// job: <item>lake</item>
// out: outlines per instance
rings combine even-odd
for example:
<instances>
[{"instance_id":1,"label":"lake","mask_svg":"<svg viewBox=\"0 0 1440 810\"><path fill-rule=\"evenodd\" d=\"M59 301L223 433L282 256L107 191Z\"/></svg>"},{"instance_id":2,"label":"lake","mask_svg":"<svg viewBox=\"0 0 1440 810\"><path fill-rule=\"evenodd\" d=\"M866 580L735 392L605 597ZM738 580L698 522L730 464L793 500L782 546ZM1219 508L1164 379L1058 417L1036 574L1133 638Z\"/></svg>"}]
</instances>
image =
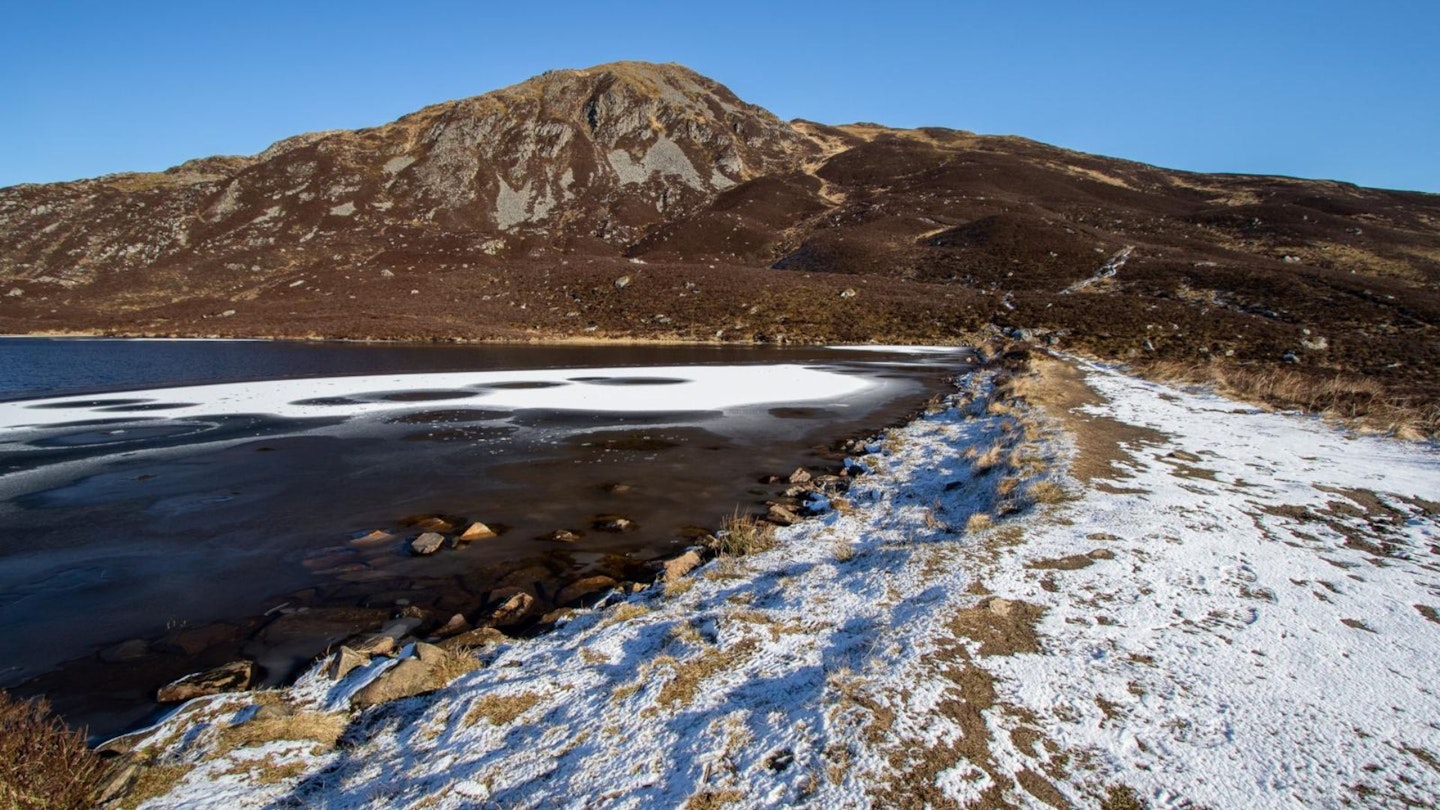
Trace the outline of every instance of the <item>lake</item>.
<instances>
[{"instance_id":1,"label":"lake","mask_svg":"<svg viewBox=\"0 0 1440 810\"><path fill-rule=\"evenodd\" d=\"M125 729L151 714L154 688L181 674L246 656L263 664L267 684L283 683L353 625L402 609L438 616L470 614L517 575L543 592L596 573L639 580L647 562L679 551L734 512L761 512L782 487L756 483L764 476L839 467L841 441L899 422L944 388L969 358L968 352L684 346L505 346L0 338L0 687L48 695L67 718L103 735ZM427 514L483 521L500 535L422 558L409 554L405 544ZM600 516L624 516L624 531L599 530ZM378 529L396 538L371 545L352 542ZM573 533L572 543L548 539L561 530Z\"/></svg>"}]
</instances>

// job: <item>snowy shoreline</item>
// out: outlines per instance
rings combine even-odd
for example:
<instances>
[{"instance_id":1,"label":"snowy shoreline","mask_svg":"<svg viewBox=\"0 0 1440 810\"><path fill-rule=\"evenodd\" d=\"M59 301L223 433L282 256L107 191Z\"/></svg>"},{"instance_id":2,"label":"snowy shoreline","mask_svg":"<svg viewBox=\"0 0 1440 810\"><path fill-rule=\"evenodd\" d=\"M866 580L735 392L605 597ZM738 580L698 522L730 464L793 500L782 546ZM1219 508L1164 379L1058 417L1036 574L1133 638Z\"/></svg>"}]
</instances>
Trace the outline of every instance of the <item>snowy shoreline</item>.
<instances>
[{"instance_id":1,"label":"snowy shoreline","mask_svg":"<svg viewBox=\"0 0 1440 810\"><path fill-rule=\"evenodd\" d=\"M1434 579L1440 530L1440 463L1434 448L1341 433L1312 418L1259 412L1207 393L1144 382L1099 365L1079 364L1078 374L1099 399L1044 417L1013 394L1042 400L1047 380L976 371L945 407L891 432L855 462L870 468L833 512L780 531L779 549L710 562L679 586L650 589L604 610L583 611L548 636L486 648L483 666L435 692L351 715L344 707L365 675L331 683L316 669L277 699L299 715L340 716L348 724L338 745L295 730L225 751L215 742L251 720L257 696L238 694L202 699L154 730L127 739L136 760L172 769L174 784L144 807L266 806L276 802L348 807L450 806L672 806L695 800L836 807L990 801L1090 806L1119 795L1163 806L1327 806L1433 800L1439 794L1440 698L1426 681L1440 659L1440 589ZM1109 469L1082 482L1071 475L1097 430L1123 426Z\"/></svg>"}]
</instances>

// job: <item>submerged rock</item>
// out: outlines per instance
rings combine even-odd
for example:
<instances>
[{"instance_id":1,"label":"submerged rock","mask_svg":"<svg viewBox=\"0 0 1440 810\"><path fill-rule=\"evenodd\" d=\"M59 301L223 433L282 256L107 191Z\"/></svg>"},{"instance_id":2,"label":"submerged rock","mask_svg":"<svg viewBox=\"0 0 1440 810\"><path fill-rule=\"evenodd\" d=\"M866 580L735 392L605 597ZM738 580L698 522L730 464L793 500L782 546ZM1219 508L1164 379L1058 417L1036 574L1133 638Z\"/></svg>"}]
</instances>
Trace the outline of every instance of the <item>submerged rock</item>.
<instances>
[{"instance_id":1,"label":"submerged rock","mask_svg":"<svg viewBox=\"0 0 1440 810\"><path fill-rule=\"evenodd\" d=\"M427 531L414 539L410 545L411 552L418 556L426 556L434 554L443 547L445 540L444 536L436 532Z\"/></svg>"},{"instance_id":2,"label":"submerged rock","mask_svg":"<svg viewBox=\"0 0 1440 810\"><path fill-rule=\"evenodd\" d=\"M534 596L527 592L518 589L511 594L485 618L477 624L493 627L504 627L516 624L524 620L535 611L537 602Z\"/></svg>"},{"instance_id":3,"label":"submerged rock","mask_svg":"<svg viewBox=\"0 0 1440 810\"><path fill-rule=\"evenodd\" d=\"M471 542L476 540L492 538L497 536L497 532L482 522L473 522L466 530L457 537L458 542Z\"/></svg>"},{"instance_id":4,"label":"submerged rock","mask_svg":"<svg viewBox=\"0 0 1440 810\"><path fill-rule=\"evenodd\" d=\"M160 688L157 693L157 701L161 703L183 702L198 697L226 692L243 691L251 685L254 674L254 664L250 661L237 661L205 672L188 675Z\"/></svg>"},{"instance_id":5,"label":"submerged rock","mask_svg":"<svg viewBox=\"0 0 1440 810\"><path fill-rule=\"evenodd\" d=\"M629 519L618 515L599 515L592 520L592 527L599 531L618 533L635 530L637 527L635 523Z\"/></svg>"},{"instance_id":6,"label":"submerged rock","mask_svg":"<svg viewBox=\"0 0 1440 810\"><path fill-rule=\"evenodd\" d=\"M598 592L611 590L619 584L617 580L609 576L597 575L576 580L560 590L555 596L554 601L556 605L563 606Z\"/></svg>"},{"instance_id":7,"label":"submerged rock","mask_svg":"<svg viewBox=\"0 0 1440 810\"><path fill-rule=\"evenodd\" d=\"M107 648L99 653L99 658L106 663L120 663L139 659L149 654L150 650L148 642L142 639L132 639Z\"/></svg>"}]
</instances>

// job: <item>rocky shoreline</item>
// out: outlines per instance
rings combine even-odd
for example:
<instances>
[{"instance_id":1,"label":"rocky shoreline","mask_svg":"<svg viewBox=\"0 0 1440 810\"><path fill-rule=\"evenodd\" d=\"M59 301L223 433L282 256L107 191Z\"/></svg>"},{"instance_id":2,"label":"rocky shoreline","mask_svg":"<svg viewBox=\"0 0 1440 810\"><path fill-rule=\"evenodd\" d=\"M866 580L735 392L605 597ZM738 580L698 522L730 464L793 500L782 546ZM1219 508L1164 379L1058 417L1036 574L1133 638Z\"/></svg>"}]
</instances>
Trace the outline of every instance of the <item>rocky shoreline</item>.
<instances>
[{"instance_id":1,"label":"rocky shoreline","mask_svg":"<svg viewBox=\"0 0 1440 810\"><path fill-rule=\"evenodd\" d=\"M370 616L368 625L326 645L326 652L314 660L329 660L328 670L338 677L378 656L392 657L411 645L458 654L515 638L529 638L545 633L577 610L601 606L614 594L626 595L674 582L715 557L727 529L709 530L691 526L693 544L679 552L643 562L608 554L599 572L563 579L545 567L520 564L495 582L495 587L467 608L452 611L418 606L401 597L392 611L369 608L278 606L261 617L265 621L250 638L332 638L344 627ZM305 561L319 574L340 575L367 571L354 561L368 555L407 553L414 556L445 554L501 535L508 528L452 515L426 514L404 517L391 527L376 529L348 540L354 554L325 553ZM764 475L751 492L765 492L762 515L732 517L731 522L760 521L781 528L829 511L833 498L844 494L852 477L865 469L851 457L879 449L875 437L846 439L838 446L845 456L837 466L819 468L799 466L788 475ZM261 684L259 663L243 658L183 676L158 688L155 699L162 704L180 703L201 696L246 690ZM415 676L407 668L396 675L412 685L403 689L377 682L375 693L394 699L424 691L431 679ZM623 533L634 526L623 514L595 515L587 528L594 532ZM534 540L567 545L583 539L585 529L561 528ZM144 640L131 640L112 648L101 656L117 662L146 649ZM439 657L421 663L438 665Z\"/></svg>"},{"instance_id":2,"label":"rocky shoreline","mask_svg":"<svg viewBox=\"0 0 1440 810\"><path fill-rule=\"evenodd\" d=\"M337 588L310 588L280 598L262 614L204 625L171 627L163 636L133 639L108 647L90 659L66 665L61 676L45 675L30 684L27 692L43 694L82 682L101 683L135 699L170 704L224 691L263 689L289 685L316 661L345 648L362 657L392 656L415 641L454 651L543 634L575 610L605 602L612 594L627 594L675 581L715 555L717 527L688 526L684 531L686 547L662 555L584 554L600 558L581 567L556 561L573 553L571 544L587 533L623 535L635 527L625 514L597 514L584 525L562 527L532 540L546 552L474 573L459 589L407 591L384 566L421 556L444 556L508 533L512 527L443 514L417 514L349 536L341 545L313 553L303 563L314 573ZM786 525L826 510L859 468L846 459L864 452L870 438L850 438L814 449L817 457L788 474L768 475L754 481L748 492L754 499L747 511L773 525ZM643 482L607 484L616 494L647 489ZM160 717L158 707L145 723Z\"/></svg>"},{"instance_id":3,"label":"rocky shoreline","mask_svg":"<svg viewBox=\"0 0 1440 810\"><path fill-rule=\"evenodd\" d=\"M181 678L161 688L160 698L181 702L199 697L230 702L237 699L253 702L236 727L257 721L295 723L300 707L284 694L327 695L321 702L332 702L338 694L352 710L362 710L439 690L460 675L492 663L497 650L542 637L580 611L606 610L608 621L624 621L629 597L651 589L663 589L666 597L689 591L691 573L712 560L770 548L772 530L851 508L844 497L853 482L870 470L863 458L889 454L885 430L843 440L836 445L836 461L828 465L800 466L788 474L763 476L751 492L764 493L762 513L734 514L721 529L696 535L694 543L678 553L662 556L615 576L596 574L566 581L540 581L536 568L518 568L473 608L445 615L406 604L332 645L282 690L256 688L254 661L241 660ZM414 515L351 540L361 547L400 549L415 555L445 554L501 534L504 529L457 516ZM142 753L153 748L155 728L175 726L172 721L114 737L94 749L107 762L96 804L119 807L155 767ZM990 345L982 349L980 369L1014 371L1028 364L1028 348ZM265 629L301 625L321 618L304 609L280 608ZM626 517L605 514L592 521L593 531L623 531ZM940 408L940 396L902 422L907 425ZM556 537L536 537L537 541L556 542ZM192 710L189 704L177 710L180 715Z\"/></svg>"}]
</instances>

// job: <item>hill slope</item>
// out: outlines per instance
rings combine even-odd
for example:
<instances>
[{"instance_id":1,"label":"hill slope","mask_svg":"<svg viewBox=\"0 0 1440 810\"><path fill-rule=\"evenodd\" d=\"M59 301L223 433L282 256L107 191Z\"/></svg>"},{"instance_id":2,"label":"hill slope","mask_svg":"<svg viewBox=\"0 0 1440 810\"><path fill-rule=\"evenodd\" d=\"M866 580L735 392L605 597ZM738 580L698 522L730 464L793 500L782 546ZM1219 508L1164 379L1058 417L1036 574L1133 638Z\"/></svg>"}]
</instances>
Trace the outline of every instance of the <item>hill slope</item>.
<instances>
[{"instance_id":1,"label":"hill slope","mask_svg":"<svg viewBox=\"0 0 1440 810\"><path fill-rule=\"evenodd\" d=\"M1367 374L1378 388L1345 391L1341 408L1368 396L1420 411L1440 392L1440 197L1286 178L1185 173L1064 150L1025 140L946 130L783 122L712 81L677 65L619 63L550 73L480 97L434 105L378 128L291 137L250 158L203 158L163 172L0 190L0 331L75 331L125 334L518 340L595 337L792 341L945 340L991 325L1109 358L1290 367L1311 382L1347 374Z\"/></svg>"}]
</instances>

